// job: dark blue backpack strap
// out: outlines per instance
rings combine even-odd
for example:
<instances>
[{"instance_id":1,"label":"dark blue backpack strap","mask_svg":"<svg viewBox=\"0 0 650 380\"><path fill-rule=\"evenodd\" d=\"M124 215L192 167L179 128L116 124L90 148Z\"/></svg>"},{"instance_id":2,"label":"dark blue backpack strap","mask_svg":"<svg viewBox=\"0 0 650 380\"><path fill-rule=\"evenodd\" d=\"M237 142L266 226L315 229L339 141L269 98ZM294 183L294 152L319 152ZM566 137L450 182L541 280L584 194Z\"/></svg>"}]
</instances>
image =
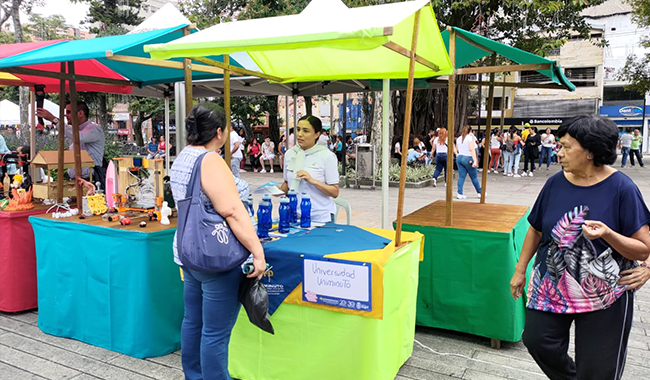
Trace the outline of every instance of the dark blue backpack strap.
<instances>
[{"instance_id":1,"label":"dark blue backpack strap","mask_svg":"<svg viewBox=\"0 0 650 380\"><path fill-rule=\"evenodd\" d=\"M185 198L190 198L194 196L199 196L200 192L201 167L202 160L206 154L210 153L208 150L197 157L189 182L187 185Z\"/></svg>"}]
</instances>

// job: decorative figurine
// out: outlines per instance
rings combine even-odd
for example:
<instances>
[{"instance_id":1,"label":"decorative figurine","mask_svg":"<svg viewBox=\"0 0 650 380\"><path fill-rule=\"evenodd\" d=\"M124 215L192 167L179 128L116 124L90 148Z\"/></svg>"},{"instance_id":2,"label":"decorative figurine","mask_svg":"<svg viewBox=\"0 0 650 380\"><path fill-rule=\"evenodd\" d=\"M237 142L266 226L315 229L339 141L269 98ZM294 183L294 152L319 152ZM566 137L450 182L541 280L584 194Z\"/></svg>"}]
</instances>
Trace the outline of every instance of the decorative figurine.
<instances>
[{"instance_id":1,"label":"decorative figurine","mask_svg":"<svg viewBox=\"0 0 650 380\"><path fill-rule=\"evenodd\" d=\"M164 225L168 225L170 224L169 217L172 213L172 211L170 207L168 207L168 202L164 201L160 212L161 214L161 219L160 223Z\"/></svg>"}]
</instances>

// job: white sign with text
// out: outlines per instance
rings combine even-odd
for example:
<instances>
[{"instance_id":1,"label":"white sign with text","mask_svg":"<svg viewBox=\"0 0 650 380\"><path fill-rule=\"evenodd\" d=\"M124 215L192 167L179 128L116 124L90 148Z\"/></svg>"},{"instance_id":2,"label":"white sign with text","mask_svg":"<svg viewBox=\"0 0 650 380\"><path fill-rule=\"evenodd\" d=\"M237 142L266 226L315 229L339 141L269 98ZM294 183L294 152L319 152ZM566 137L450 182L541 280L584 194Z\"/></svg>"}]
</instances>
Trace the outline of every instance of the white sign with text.
<instances>
[{"instance_id":1,"label":"white sign with text","mask_svg":"<svg viewBox=\"0 0 650 380\"><path fill-rule=\"evenodd\" d=\"M309 259L305 258L303 272L303 300L327 305L367 311L371 310L371 296L370 263L322 259Z\"/></svg>"}]
</instances>

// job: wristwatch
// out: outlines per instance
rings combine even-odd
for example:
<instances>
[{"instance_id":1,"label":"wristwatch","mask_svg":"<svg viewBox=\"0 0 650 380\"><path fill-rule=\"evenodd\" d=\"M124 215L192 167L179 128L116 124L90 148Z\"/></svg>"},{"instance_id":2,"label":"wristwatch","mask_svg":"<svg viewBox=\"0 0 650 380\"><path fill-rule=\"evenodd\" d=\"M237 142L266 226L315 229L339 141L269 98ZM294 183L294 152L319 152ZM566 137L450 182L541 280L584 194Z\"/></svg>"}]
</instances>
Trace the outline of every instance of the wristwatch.
<instances>
[{"instance_id":1,"label":"wristwatch","mask_svg":"<svg viewBox=\"0 0 650 380\"><path fill-rule=\"evenodd\" d=\"M52 121L52 124L54 124L58 125L59 121L59 119L55 117Z\"/></svg>"}]
</instances>

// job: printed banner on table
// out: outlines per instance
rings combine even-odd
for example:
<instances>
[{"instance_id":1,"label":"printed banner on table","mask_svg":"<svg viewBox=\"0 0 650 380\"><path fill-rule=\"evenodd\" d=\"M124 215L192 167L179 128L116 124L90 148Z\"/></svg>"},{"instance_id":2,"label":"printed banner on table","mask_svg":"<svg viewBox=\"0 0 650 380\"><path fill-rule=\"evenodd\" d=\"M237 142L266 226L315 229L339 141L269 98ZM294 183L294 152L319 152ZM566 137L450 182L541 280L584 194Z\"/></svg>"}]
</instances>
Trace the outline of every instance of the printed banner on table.
<instances>
[{"instance_id":1,"label":"printed banner on table","mask_svg":"<svg viewBox=\"0 0 650 380\"><path fill-rule=\"evenodd\" d=\"M340 260L315 256L306 256L303 261L303 301L356 310L372 311L371 284L371 264L367 262Z\"/></svg>"}]
</instances>

